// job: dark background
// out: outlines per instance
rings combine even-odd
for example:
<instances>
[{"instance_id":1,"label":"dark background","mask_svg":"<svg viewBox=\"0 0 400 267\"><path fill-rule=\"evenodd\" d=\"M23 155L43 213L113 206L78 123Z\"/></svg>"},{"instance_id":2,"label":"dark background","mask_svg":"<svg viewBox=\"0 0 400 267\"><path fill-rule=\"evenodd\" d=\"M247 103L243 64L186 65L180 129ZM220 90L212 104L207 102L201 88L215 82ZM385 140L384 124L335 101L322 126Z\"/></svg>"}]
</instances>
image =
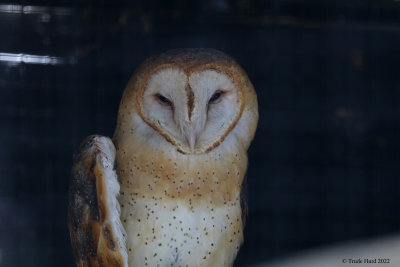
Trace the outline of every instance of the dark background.
<instances>
[{"instance_id":1,"label":"dark background","mask_svg":"<svg viewBox=\"0 0 400 267\"><path fill-rule=\"evenodd\" d=\"M99 1L96 5L89 1L72 2L68 1L6 2L0 4L0 266L74 266L66 223L68 186L73 151L85 136L95 133L112 136L120 98L130 76L141 61L150 56L172 48L193 47L208 47L221 50L234 57L246 70L258 94L260 119L256 137L250 149L248 174L250 209L244 244L234 266L247 266L304 250L350 240L394 233L400 230L399 194L400 162L400 1L377 0L373 1L298 0L266 1L256 0L154 1Z\"/></svg>"}]
</instances>

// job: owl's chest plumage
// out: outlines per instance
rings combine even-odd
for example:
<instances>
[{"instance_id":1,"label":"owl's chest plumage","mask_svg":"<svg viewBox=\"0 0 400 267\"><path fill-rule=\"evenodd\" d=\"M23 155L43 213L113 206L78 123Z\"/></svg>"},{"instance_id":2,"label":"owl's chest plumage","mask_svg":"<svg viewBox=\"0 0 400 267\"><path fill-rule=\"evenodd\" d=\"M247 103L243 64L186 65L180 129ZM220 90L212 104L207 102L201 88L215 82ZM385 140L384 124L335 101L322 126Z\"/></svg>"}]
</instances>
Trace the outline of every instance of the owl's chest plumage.
<instances>
[{"instance_id":1,"label":"owl's chest plumage","mask_svg":"<svg viewBox=\"0 0 400 267\"><path fill-rule=\"evenodd\" d=\"M165 156L161 152L156 159L150 154L139 156L122 151L117 170L121 186L121 193L119 200L121 207L121 220L127 233L127 246L129 266L228 266L232 264L243 238L240 199L240 189L244 174L246 163L241 163L242 159L237 156L227 159L217 158L213 160L200 158L194 161L179 162L176 158Z\"/></svg>"},{"instance_id":2,"label":"owl's chest plumage","mask_svg":"<svg viewBox=\"0 0 400 267\"><path fill-rule=\"evenodd\" d=\"M232 262L242 240L240 213L239 203L230 207L220 208L213 208L205 206L199 206L190 211L184 203L177 201L165 201L161 204L157 204L157 201L149 199L140 199L134 204L123 209L122 216L123 223L128 235L127 244L130 266L226 266Z\"/></svg>"}]
</instances>

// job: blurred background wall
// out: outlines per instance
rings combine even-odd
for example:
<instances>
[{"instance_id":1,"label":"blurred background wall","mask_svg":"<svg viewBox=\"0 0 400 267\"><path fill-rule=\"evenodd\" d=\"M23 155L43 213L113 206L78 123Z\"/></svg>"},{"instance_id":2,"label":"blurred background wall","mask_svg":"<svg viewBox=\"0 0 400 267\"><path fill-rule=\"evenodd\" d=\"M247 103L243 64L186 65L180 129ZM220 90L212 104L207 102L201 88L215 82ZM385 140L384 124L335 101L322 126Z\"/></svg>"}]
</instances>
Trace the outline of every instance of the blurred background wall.
<instances>
[{"instance_id":1,"label":"blurred background wall","mask_svg":"<svg viewBox=\"0 0 400 267\"><path fill-rule=\"evenodd\" d=\"M400 0L346 0L217 0L197 1L179 0L118 1L70 1L0 2L0 266L74 266L66 223L68 185L73 151L84 137L94 133L113 136L120 97L131 74L145 58L172 48L193 47L208 47L221 50L234 57L246 70L258 93L260 118L257 133L249 152L249 217L245 232L245 241L234 266L247 266L288 256L305 250L358 239L392 234L400 230L399 192L400 150Z\"/></svg>"}]
</instances>

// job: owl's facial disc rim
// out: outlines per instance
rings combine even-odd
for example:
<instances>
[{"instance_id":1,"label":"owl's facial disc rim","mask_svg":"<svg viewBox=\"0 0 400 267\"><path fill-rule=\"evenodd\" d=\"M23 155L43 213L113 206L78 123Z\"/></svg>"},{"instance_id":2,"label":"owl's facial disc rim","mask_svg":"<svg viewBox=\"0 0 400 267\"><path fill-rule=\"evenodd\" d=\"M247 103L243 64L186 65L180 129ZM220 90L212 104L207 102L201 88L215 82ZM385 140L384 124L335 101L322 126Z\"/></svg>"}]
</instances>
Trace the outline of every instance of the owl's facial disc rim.
<instances>
[{"instance_id":1,"label":"owl's facial disc rim","mask_svg":"<svg viewBox=\"0 0 400 267\"><path fill-rule=\"evenodd\" d=\"M148 88L149 77L165 69L172 68L182 70L188 78L193 73L208 70L212 70L225 75L229 77L231 81L236 88L237 92L237 102L235 115L231 123L223 133L220 138L203 147L192 149L187 144L180 142L178 138L173 134L160 128L161 124L156 120L152 121L144 116L142 101L137 102L139 108L138 112L143 121L162 136L167 141L174 146L179 153L187 155L194 154L203 154L211 151L220 145L234 128L238 122L244 110L244 94L240 78L235 75L233 70L229 69L225 70L216 64L209 64L201 66L201 67L188 70L183 69L173 65L167 64L162 67L156 68L152 72L148 73L147 80L140 92L140 96L136 100L143 99L147 86ZM222 95L231 93L231 90L218 90L216 91L223 94ZM214 105L221 101L221 96L214 103L209 100L208 105ZM171 100L170 106L173 111L174 104ZM160 105L168 106L162 100ZM155 97L158 98L157 93Z\"/></svg>"}]
</instances>

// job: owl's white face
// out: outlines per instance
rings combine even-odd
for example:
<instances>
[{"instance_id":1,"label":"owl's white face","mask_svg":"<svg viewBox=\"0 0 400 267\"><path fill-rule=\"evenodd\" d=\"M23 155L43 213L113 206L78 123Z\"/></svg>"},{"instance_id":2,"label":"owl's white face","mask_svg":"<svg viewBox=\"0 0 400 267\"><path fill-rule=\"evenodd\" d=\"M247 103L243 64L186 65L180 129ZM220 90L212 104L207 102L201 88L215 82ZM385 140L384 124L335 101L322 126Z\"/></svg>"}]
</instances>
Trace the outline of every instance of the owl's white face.
<instances>
[{"instance_id":1,"label":"owl's white face","mask_svg":"<svg viewBox=\"0 0 400 267\"><path fill-rule=\"evenodd\" d=\"M194 153L202 153L211 149L224 140L226 134L228 134L240 110L238 99L238 91L236 87L229 76L212 69L202 70L188 75L183 71L178 68L164 68L152 75L148 82L143 94L142 111L145 118L151 123L153 128L160 133L169 141L185 153L189 154Z\"/></svg>"}]
</instances>

